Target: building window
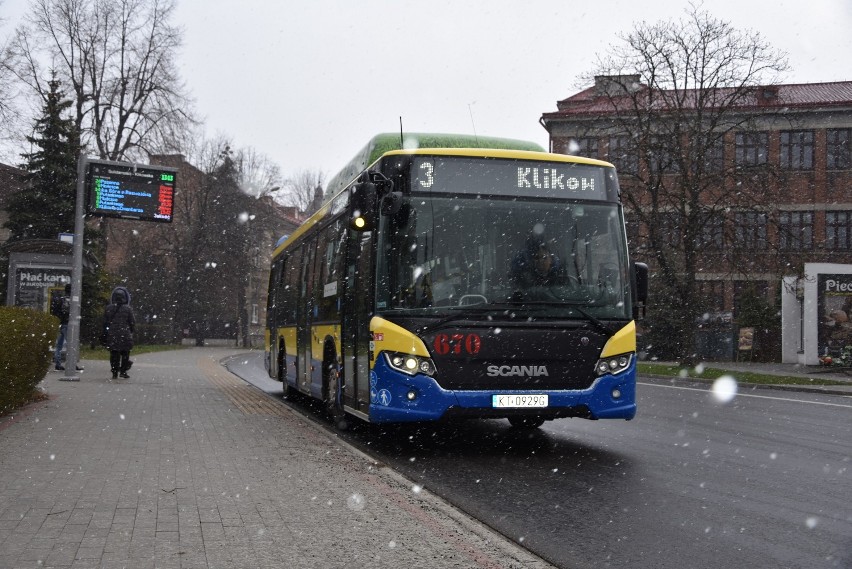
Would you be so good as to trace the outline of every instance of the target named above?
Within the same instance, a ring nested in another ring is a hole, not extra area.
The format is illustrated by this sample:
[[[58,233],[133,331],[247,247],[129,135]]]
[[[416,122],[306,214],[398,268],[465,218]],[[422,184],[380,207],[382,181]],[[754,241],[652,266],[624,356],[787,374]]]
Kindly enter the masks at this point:
[[[768,141],[768,134],[765,132],[744,132],[735,134],[735,155],[736,165],[740,167],[745,167],[763,165],[767,163]]]
[[[699,246],[716,250],[722,250],[724,246],[724,215],[720,212],[706,212],[702,217],[699,240]]]
[[[653,135],[650,140],[647,151],[649,168],[651,171],[660,175],[670,173],[676,173],[680,171],[680,163],[677,155],[678,149],[670,142],[671,138],[661,135]]]
[[[813,169],[814,144],[814,135],[813,131],[782,131],[780,134],[780,164],[782,168],[792,170],[809,170]]]
[[[256,325],[259,324],[259,315],[258,304],[251,304],[251,313],[250,320],[252,325]]]
[[[844,251],[848,251],[852,250],[852,211],[831,211],[826,213],[826,234],[825,245],[827,250]]]
[[[663,245],[675,248],[680,247],[682,230],[681,225],[681,219],[678,213],[669,211],[670,212],[661,212],[656,215],[656,221],[659,239]]]
[[[572,138],[568,144],[568,154],[596,159],[598,158],[598,141],[596,137],[581,137],[577,138]]]
[[[697,281],[697,287],[699,296],[704,303],[704,310],[719,313],[725,311],[725,281],[711,280],[709,281]]]
[[[768,302],[769,298],[769,284],[765,281],[735,281],[734,286],[734,313],[738,314],[744,309],[743,303],[758,301]]]
[[[703,145],[700,140],[696,141],[694,148],[695,155],[701,157],[704,172],[713,173],[718,173],[723,171],[724,167],[724,139],[720,136],[709,140],[704,140]]]
[[[830,129],[826,131],[827,139],[827,169],[832,170],[846,170],[852,168],[852,145],[850,145],[850,139],[852,139],[852,129]]]
[[[638,172],[638,164],[635,146],[631,142],[631,138],[628,136],[609,137],[609,150],[607,159],[616,166],[616,169],[622,172],[634,174]]]
[[[813,247],[813,221],[814,217],[813,212],[800,212],[782,211],[779,215],[779,245],[781,250],[796,251],[811,250]]]
[[[725,171],[725,153],[724,134],[709,132],[707,133],[698,133],[690,139],[688,151],[690,155],[688,162],[690,171],[694,174],[719,174]]]
[[[745,250],[762,250],[767,248],[767,217],[766,213],[760,212],[737,212],[734,217],[736,241],[738,245]]]

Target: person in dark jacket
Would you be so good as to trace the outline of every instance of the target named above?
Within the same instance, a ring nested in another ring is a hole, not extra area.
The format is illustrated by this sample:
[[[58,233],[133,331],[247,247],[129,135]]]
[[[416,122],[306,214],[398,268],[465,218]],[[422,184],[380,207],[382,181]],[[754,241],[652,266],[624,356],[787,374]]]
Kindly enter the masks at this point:
[[[52,299],[50,313],[58,318],[60,322],[59,331],[55,346],[54,356],[55,370],[64,370],[62,363],[62,350],[66,340],[70,311],[70,302],[71,284],[66,284],[64,290],[64,294],[55,294]]]
[[[513,259],[511,265],[511,276],[516,285],[526,288],[532,286],[546,286],[562,283],[562,268],[559,258],[549,250],[546,239],[533,233],[527,240],[523,249]]]
[[[133,363],[129,358],[133,345],[133,334],[135,326],[135,318],[130,303],[130,292],[124,287],[116,287],[112,292],[110,304],[106,307],[104,317],[104,325],[106,333],[106,345],[110,352],[110,359],[112,378],[130,378],[127,373]]]

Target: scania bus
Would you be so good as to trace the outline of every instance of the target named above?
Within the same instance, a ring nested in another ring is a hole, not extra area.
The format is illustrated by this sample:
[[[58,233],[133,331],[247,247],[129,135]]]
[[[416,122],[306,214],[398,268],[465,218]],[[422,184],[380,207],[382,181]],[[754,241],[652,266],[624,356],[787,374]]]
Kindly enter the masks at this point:
[[[351,416],[374,423],[432,421],[460,418],[505,418],[515,427],[538,428],[544,421],[564,417],[632,419],[636,412],[636,319],[647,297],[647,266],[629,261],[623,211],[615,167],[603,161],[522,149],[504,138],[489,141],[494,148],[457,148],[460,139],[431,136],[430,147],[382,149],[377,157],[362,153],[352,162],[362,165],[320,209],[275,249],[272,259],[267,310],[266,365],[271,377],[282,382],[285,397],[301,394],[323,401],[337,427],[344,428]]]

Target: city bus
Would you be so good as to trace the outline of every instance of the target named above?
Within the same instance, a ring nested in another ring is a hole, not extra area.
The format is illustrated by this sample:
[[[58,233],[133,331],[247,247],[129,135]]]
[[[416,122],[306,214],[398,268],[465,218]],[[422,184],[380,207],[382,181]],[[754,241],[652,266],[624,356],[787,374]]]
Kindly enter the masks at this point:
[[[362,153],[352,161],[361,165],[306,222],[277,246],[272,256],[267,309],[265,364],[271,377],[283,383],[284,398],[302,395],[322,401],[338,428],[345,428],[353,417],[371,423],[444,421],[459,418],[503,418],[517,428],[537,428],[548,420],[566,417],[593,419],[632,419],[636,412],[636,322],[647,298],[647,265],[629,261],[623,211],[615,167],[603,161],[526,149],[502,138],[489,141],[496,148],[464,147],[465,139],[432,136],[429,147],[403,144],[377,150],[378,157]]]

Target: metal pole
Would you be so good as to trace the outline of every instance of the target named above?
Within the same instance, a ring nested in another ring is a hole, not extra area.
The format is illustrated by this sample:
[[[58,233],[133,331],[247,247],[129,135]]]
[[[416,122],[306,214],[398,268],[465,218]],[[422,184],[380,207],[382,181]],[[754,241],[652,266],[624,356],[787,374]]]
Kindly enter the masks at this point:
[[[79,357],[83,262],[84,220],[85,177],[88,158],[82,153],[78,161],[76,202],[75,209],[75,227],[73,245],[72,287],[69,320],[67,331],[67,347],[65,369],[64,375],[61,379],[67,381],[80,381],[77,366]]]

